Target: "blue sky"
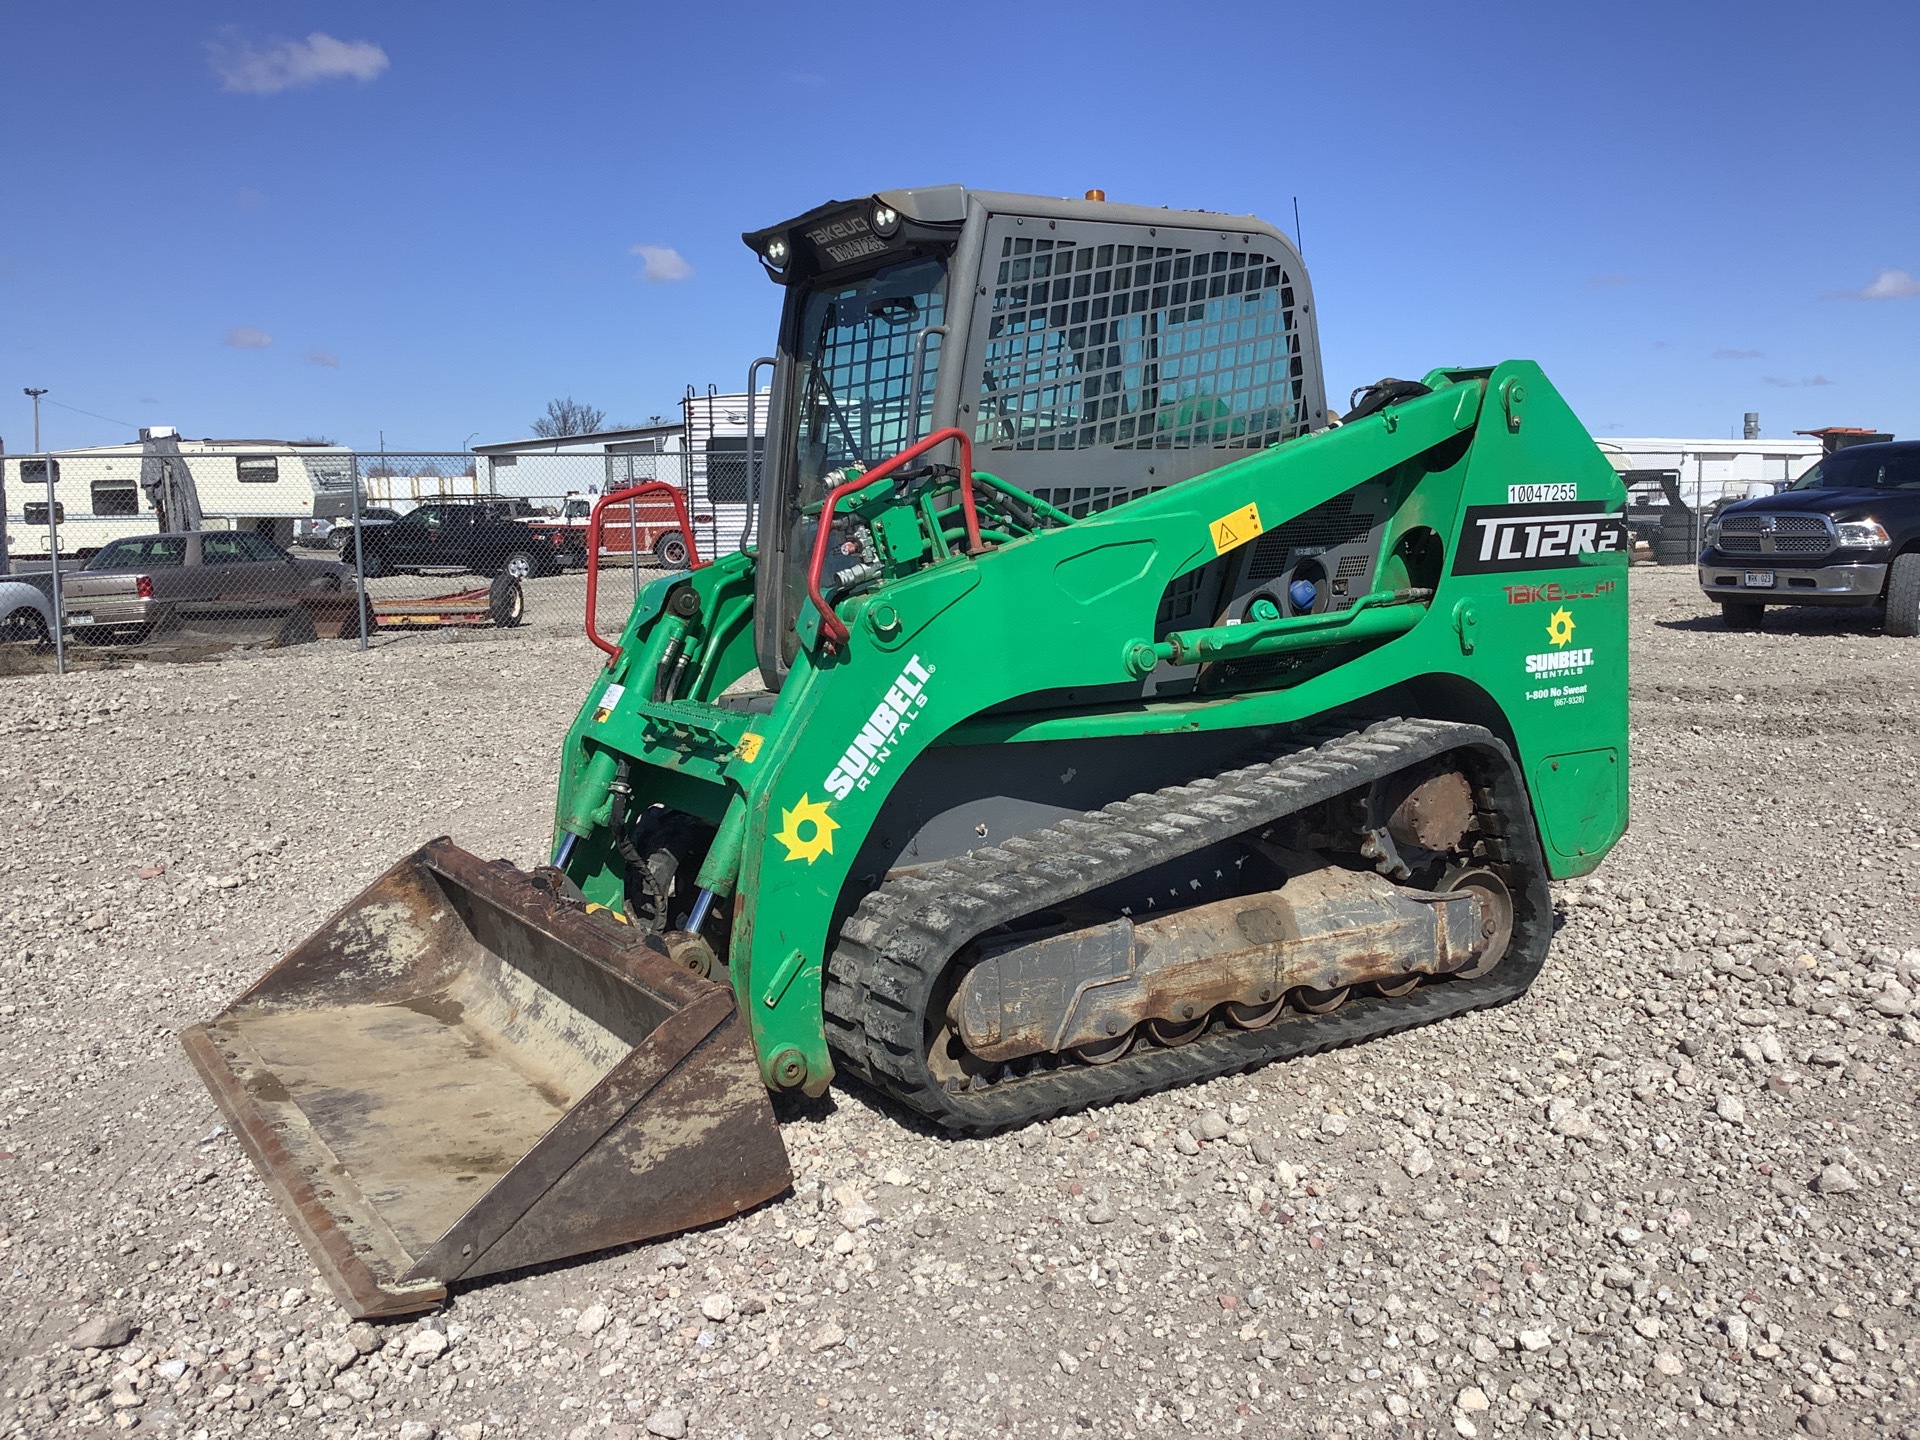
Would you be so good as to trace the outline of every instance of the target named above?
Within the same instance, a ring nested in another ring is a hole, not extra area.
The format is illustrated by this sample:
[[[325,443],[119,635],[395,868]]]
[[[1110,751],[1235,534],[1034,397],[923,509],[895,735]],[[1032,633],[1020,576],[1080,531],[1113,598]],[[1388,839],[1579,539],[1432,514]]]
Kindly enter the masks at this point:
[[[1920,434],[1919,7],[1909,4],[1417,5],[895,5],[104,4],[73,0],[0,16],[7,96],[0,123],[0,435],[14,452],[32,443],[26,385],[50,387],[42,422],[49,447],[131,439],[127,424],[175,423],[190,435],[328,436],[357,445],[431,449],[522,436],[549,397],[568,393],[626,421],[673,414],[685,384],[738,388],[748,360],[770,348],[779,300],[737,235],[823,202],[899,185],[943,182],[1260,214],[1288,228],[1298,194],[1331,392],[1444,364],[1537,358],[1596,434],[1726,434],[1753,408],[1770,436],[1830,422]]]

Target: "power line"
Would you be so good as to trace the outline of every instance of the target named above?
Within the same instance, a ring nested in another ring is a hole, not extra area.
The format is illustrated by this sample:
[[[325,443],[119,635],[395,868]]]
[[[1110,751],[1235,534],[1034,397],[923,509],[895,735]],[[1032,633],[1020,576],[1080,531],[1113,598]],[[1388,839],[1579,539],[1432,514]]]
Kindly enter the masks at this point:
[[[136,430],[141,429],[139,425],[92,412],[47,399],[45,404],[105,421],[109,423]]]

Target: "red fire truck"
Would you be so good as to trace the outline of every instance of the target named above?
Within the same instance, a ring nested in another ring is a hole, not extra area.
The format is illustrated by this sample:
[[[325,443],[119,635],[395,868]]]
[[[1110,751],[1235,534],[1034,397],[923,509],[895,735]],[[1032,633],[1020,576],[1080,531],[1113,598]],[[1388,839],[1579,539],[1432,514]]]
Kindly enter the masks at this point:
[[[602,516],[602,559],[650,554],[663,566],[670,569],[684,568],[689,557],[688,541],[671,502],[663,496],[641,496],[637,500],[609,505]],[[595,497],[582,492],[568,492],[560,516],[542,523],[576,532],[579,537],[573,548],[572,563],[585,566],[585,538]],[[711,517],[692,516],[696,525]]]

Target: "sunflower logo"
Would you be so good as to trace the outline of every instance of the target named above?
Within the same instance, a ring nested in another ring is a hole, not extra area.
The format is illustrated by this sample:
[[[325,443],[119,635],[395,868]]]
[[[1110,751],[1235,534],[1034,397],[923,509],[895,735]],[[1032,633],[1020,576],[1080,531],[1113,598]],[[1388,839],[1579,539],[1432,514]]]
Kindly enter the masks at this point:
[[[1574,635],[1575,623],[1570,612],[1563,608],[1551,613],[1547,630],[1550,643],[1557,647],[1563,647],[1570,643]]]
[[[782,810],[783,828],[773,837],[786,847],[788,861],[804,860],[809,866],[823,854],[832,854],[832,834],[840,825],[828,815],[828,802],[814,802],[804,793],[794,807]]]

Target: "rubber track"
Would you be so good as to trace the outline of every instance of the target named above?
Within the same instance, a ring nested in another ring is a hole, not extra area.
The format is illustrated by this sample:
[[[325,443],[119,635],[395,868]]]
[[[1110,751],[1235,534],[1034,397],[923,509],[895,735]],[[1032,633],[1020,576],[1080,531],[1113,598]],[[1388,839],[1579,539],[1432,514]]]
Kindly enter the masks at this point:
[[[1017,839],[891,879],[867,896],[846,923],[828,965],[824,996],[828,1039],[842,1067],[951,1130],[987,1133],[1390,1034],[1512,1000],[1526,991],[1544,963],[1551,934],[1551,903],[1528,796],[1505,745],[1483,727],[1423,719],[1386,719],[1356,730],[1310,735],[1300,747],[1253,765],[1120,801]],[[1143,1042],[1123,1060],[1099,1067],[1071,1062],[971,1089],[948,1091],[926,1067],[927,1005],[950,958],[986,931],[1253,829],[1448,751],[1462,751],[1474,778],[1480,830],[1477,860],[1501,871],[1516,902],[1515,930],[1508,956],[1486,977],[1426,984],[1403,998],[1360,997],[1321,1017],[1290,1013],[1259,1031],[1218,1028],[1182,1047],[1158,1048]]]

